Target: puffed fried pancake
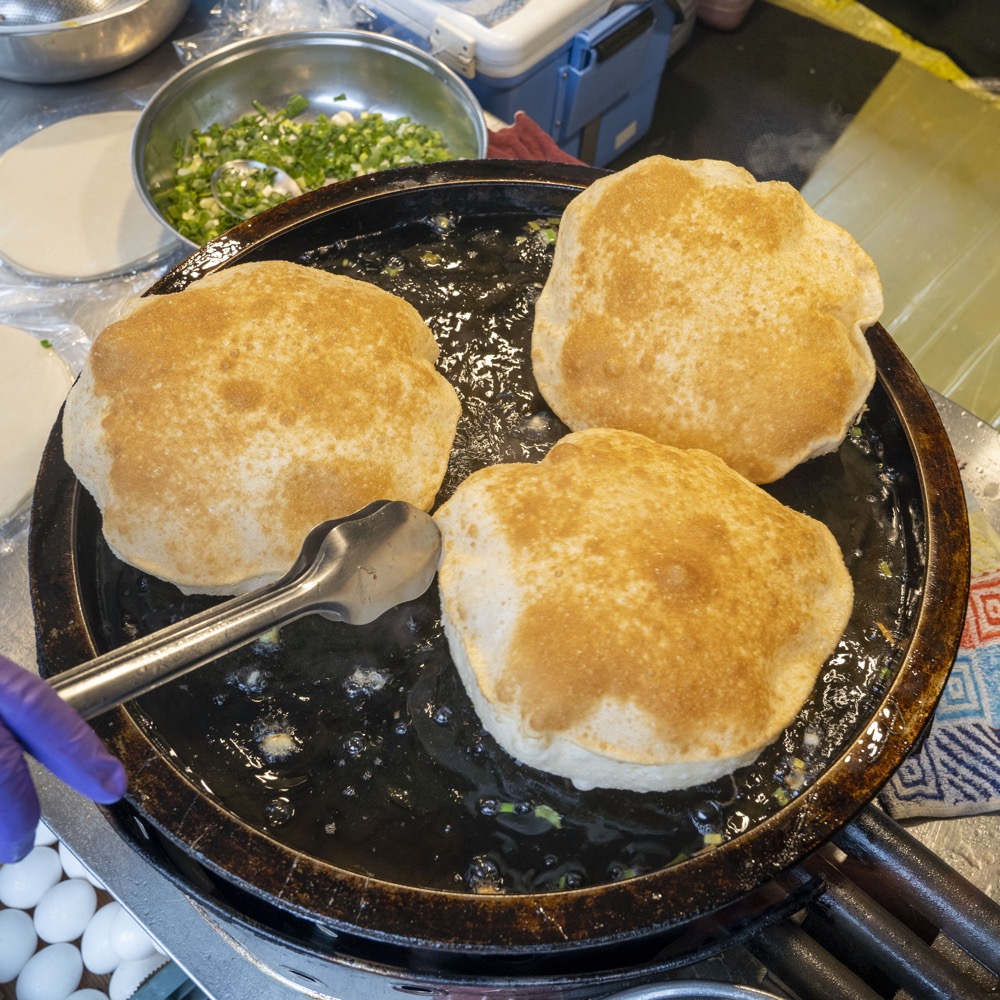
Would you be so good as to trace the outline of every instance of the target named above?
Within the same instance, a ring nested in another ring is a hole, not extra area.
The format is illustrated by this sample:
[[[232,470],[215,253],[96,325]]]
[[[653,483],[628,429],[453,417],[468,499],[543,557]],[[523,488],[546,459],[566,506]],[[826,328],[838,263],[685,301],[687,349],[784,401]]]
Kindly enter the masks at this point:
[[[684,788],[715,779],[751,762],[795,718],[848,623],[853,603],[853,586],[837,542],[825,525],[778,502],[706,451],[673,449],[631,432],[597,429],[567,435],[539,463],[490,466],[467,478],[434,516],[444,536],[439,581],[444,626],[453,659],[484,726],[505,750],[526,764],[570,779],[580,788],[612,787],[644,792]]]
[[[439,352],[432,334],[412,305],[374,285],[289,262],[267,261],[224,268],[173,294],[145,297],[97,337],[80,379],[68,396],[63,423],[65,459],[102,509],[104,538],[121,559],[190,593],[236,594],[258,587],[289,570],[308,531],[322,521],[347,515],[377,499],[404,500],[429,510],[443,479],[461,407],[456,392],[434,366]]]
[[[875,379],[875,365],[863,333],[882,313],[882,290],[875,264],[846,231],[817,215],[794,188],[782,182],[757,183],[748,171],[720,160],[684,161],[656,155],[598,181],[571,201],[562,219],[552,270],[536,305],[532,347],[533,372],[547,404],[573,430],[606,426],[636,431],[668,445],[709,450],[755,483],[772,482],[806,459],[837,449],[864,404]]]

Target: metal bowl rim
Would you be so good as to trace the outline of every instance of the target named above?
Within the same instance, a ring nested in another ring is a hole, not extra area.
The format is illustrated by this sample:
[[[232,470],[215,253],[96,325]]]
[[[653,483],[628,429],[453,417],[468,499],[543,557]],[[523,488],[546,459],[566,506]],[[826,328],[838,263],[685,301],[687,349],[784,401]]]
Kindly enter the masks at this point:
[[[170,101],[176,92],[181,93],[189,82],[208,75],[216,68],[237,56],[256,54],[277,48],[333,44],[374,50],[407,58],[431,72],[460,99],[469,116],[476,138],[476,159],[487,155],[488,129],[481,106],[469,87],[454,71],[417,46],[397,38],[359,29],[305,29],[243,39],[225,45],[180,70],[162,84],[145,105],[134,130],[131,148],[131,169],[133,182],[143,202],[159,221],[187,247],[198,250],[198,244],[179,234],[162,215],[151,194],[142,170],[150,124],[161,105]],[[151,0],[133,0],[140,5]]]

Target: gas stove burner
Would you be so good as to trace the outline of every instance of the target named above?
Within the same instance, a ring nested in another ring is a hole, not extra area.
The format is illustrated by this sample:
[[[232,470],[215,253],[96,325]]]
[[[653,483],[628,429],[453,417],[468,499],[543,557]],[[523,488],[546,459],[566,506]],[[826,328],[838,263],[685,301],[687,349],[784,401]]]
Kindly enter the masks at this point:
[[[679,980],[650,987],[641,987],[610,995],[604,1000],[783,1000],[775,994],[738,985],[695,980]]]

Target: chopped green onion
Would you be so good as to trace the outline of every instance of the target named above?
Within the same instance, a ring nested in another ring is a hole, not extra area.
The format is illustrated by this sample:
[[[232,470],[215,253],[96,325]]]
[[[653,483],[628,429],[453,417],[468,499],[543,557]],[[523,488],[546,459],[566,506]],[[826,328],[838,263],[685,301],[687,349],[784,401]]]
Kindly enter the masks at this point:
[[[542,804],[530,809],[527,803],[521,804],[510,801],[503,801],[497,804],[496,811],[501,814],[510,814],[523,815],[530,811],[535,817],[547,821],[558,830],[562,828],[562,817],[557,811],[548,805]]]
[[[53,345],[51,341],[47,339],[43,339],[40,341],[41,347],[47,349],[51,349]]]
[[[562,825],[562,819],[560,814],[550,806],[544,804],[535,807],[533,811],[535,816],[548,822],[557,829],[561,829]]]
[[[285,112],[288,117],[294,117],[306,110],[309,105],[309,100],[301,94],[295,93],[288,101],[285,108]],[[337,99],[342,100],[343,96]]]
[[[241,220],[217,203],[211,192],[211,173],[221,164],[234,159],[254,159],[287,172],[304,192],[356,176],[410,164],[448,160],[453,158],[439,131],[406,118],[388,119],[376,112],[366,112],[355,118],[345,111],[331,117],[319,113],[314,120],[294,121],[309,105],[308,99],[295,93],[281,110],[270,112],[259,100],[251,102],[255,110],[230,124],[215,123],[202,130],[194,130],[176,145],[173,181],[156,197],[165,218],[182,236],[202,245]],[[272,190],[269,178],[258,177],[240,188],[241,203],[231,206],[250,216],[288,199]]]

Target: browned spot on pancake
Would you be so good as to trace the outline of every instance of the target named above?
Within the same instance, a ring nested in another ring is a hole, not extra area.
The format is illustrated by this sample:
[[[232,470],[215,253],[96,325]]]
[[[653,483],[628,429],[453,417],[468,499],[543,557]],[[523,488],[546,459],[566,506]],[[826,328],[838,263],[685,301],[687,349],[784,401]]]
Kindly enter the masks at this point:
[[[227,407],[234,411],[243,412],[259,409],[265,397],[265,390],[260,382],[253,379],[237,380],[233,379],[222,382],[219,387],[220,397]]]

